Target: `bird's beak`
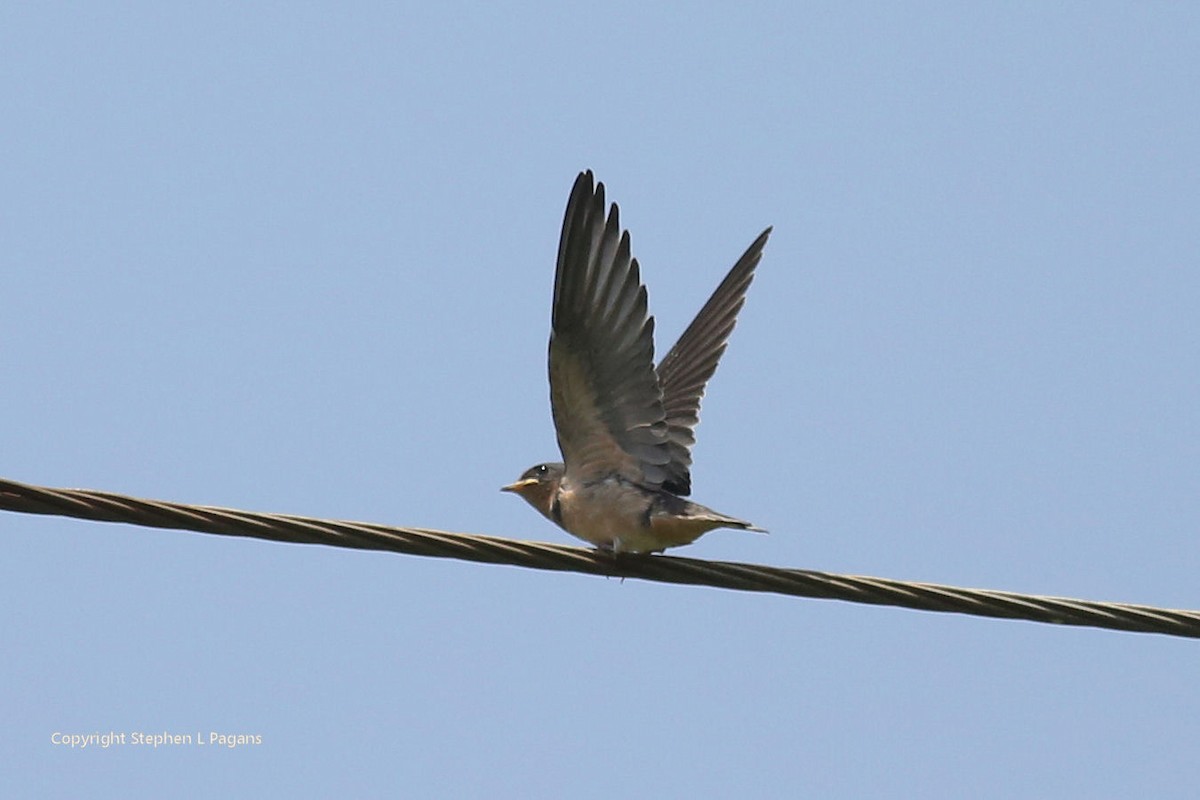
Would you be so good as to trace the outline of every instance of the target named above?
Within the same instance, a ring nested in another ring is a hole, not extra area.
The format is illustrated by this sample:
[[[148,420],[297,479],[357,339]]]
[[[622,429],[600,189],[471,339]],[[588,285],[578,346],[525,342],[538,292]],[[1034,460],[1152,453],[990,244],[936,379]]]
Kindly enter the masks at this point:
[[[534,485],[538,482],[535,478],[528,478],[503,486],[500,490],[504,492],[515,492],[520,493],[522,490]]]

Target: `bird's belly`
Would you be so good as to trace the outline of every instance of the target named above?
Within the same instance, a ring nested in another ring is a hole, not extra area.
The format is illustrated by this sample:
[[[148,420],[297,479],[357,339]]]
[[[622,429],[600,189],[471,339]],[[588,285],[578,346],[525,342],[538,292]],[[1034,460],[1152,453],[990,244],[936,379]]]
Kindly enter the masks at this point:
[[[564,482],[557,495],[560,525],[571,534],[597,547],[615,552],[643,553],[660,552],[668,548],[687,544],[721,524],[709,518],[651,511],[656,498],[652,493],[615,478],[577,487]]]
[[[652,532],[647,523],[649,501],[637,487],[613,480],[600,482],[579,487],[562,486],[558,496],[559,510],[562,527],[573,535],[598,547],[619,552],[647,552],[662,548],[652,539]]]

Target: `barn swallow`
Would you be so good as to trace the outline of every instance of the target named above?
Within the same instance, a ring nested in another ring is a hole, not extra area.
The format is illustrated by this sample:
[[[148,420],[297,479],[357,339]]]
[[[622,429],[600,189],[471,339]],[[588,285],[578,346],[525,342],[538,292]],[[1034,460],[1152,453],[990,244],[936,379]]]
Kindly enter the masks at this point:
[[[701,397],[723,353],[771,229],[767,228],[746,250],[665,358],[654,368],[653,317],[647,314],[647,295],[615,202],[606,212],[605,189],[588,170],[577,177],[566,208],[557,257],[548,362],[552,413],[563,463],[541,463],[525,471],[517,481],[501,488],[515,493],[567,532],[610,553],[651,553],[691,543],[710,530],[724,528],[763,531],[752,524],[689,501],[691,454]]]

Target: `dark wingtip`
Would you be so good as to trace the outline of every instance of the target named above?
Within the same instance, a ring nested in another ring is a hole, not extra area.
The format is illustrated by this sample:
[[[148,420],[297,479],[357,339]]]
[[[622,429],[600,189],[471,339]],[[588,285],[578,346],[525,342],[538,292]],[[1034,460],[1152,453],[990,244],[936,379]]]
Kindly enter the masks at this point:
[[[764,229],[754,241],[748,250],[756,250],[760,251],[764,248],[767,241],[773,231],[773,226],[769,226]]]

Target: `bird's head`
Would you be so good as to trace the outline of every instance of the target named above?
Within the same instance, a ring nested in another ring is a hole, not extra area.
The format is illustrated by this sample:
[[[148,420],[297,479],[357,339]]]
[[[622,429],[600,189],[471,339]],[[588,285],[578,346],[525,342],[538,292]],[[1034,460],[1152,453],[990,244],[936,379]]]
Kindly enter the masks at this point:
[[[551,506],[564,474],[565,469],[563,463],[543,463],[534,466],[525,471],[516,482],[501,487],[501,491],[514,492],[545,516],[553,521]]]

